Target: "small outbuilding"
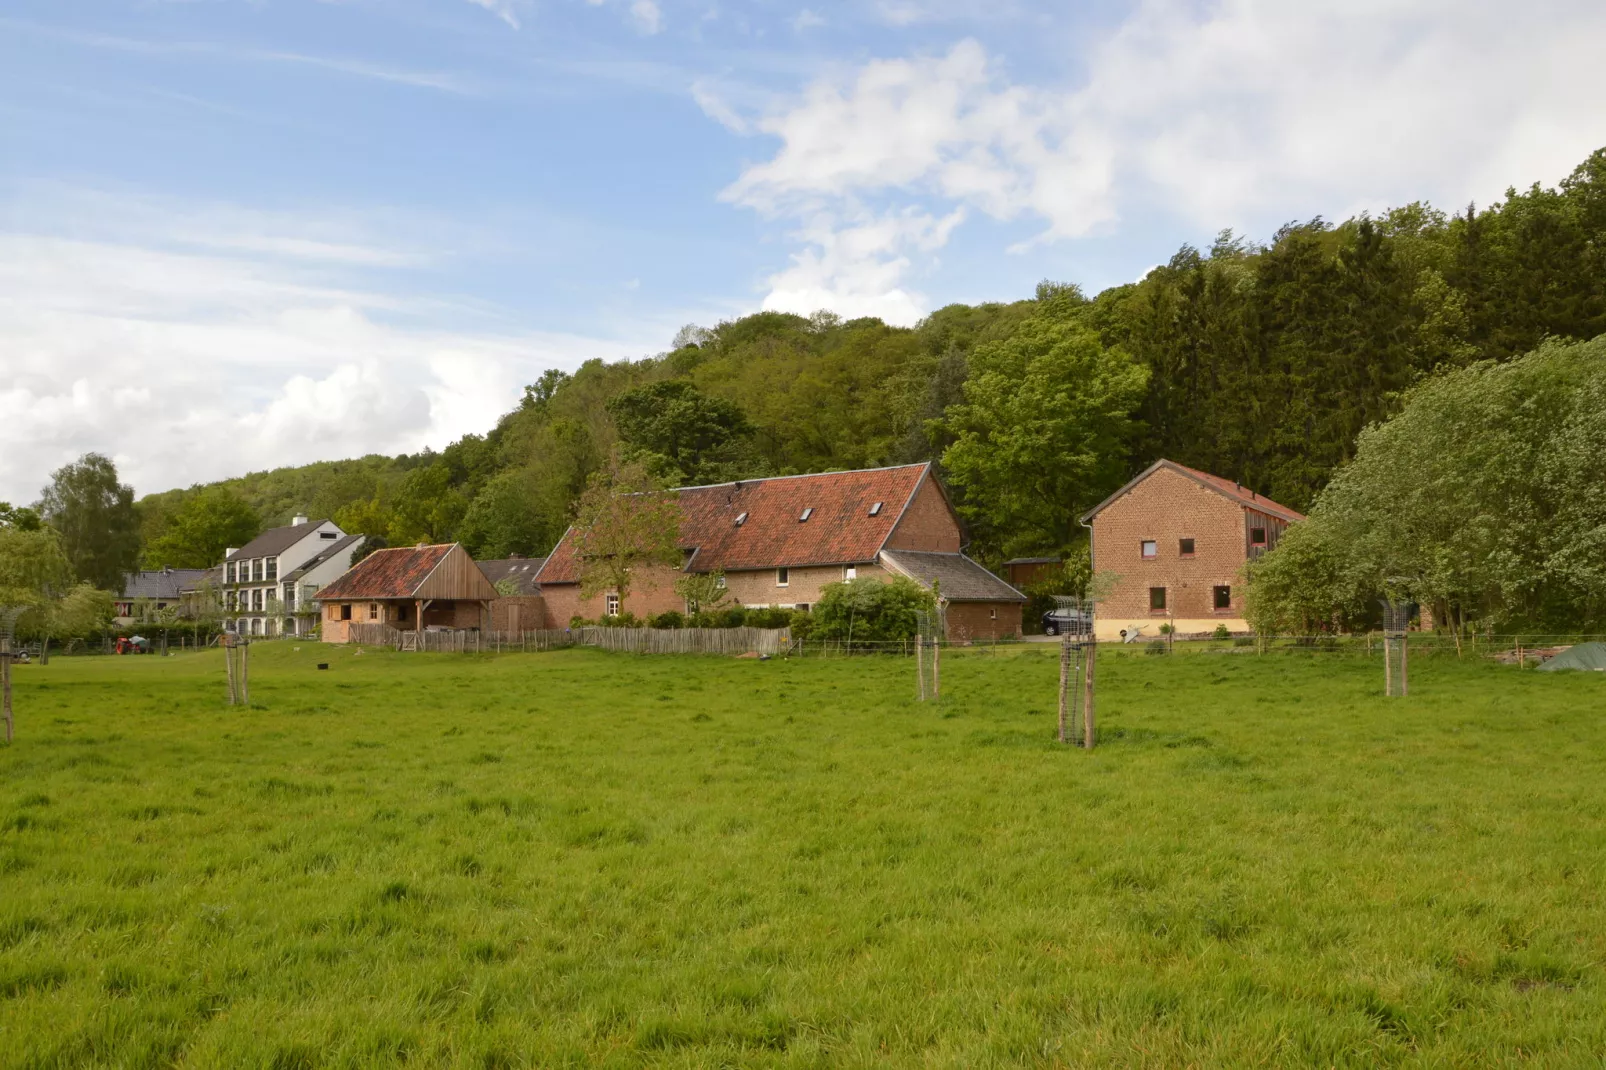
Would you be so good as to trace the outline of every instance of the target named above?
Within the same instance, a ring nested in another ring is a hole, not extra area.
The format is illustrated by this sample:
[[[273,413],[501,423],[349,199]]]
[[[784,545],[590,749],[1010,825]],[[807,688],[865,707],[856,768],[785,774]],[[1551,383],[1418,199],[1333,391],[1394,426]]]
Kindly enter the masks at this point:
[[[497,590],[469,554],[457,543],[376,550],[317,593],[317,601],[322,605],[322,636],[325,642],[343,643],[357,640],[362,625],[386,625],[400,631],[436,629],[485,629],[491,604],[498,598]]]

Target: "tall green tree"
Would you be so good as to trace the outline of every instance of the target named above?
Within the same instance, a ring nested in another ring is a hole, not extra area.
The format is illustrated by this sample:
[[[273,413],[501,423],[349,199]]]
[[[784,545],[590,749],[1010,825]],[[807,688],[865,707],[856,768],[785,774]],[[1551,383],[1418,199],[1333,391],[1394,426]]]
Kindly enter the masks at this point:
[[[60,535],[62,547],[77,578],[104,590],[121,591],[124,577],[138,562],[139,538],[132,488],[119,482],[115,465],[109,458],[97,453],[89,453],[56,471],[41,497],[40,512],[46,523]]]
[[[657,478],[673,485],[697,485],[722,482],[752,475],[759,463],[751,448],[753,429],[740,407],[733,401],[707,395],[687,379],[670,379],[652,383],[618,394],[606,404],[629,456],[642,460]]]
[[[205,487],[186,498],[169,519],[162,534],[148,544],[143,555],[147,568],[204,568],[219,564],[228,548],[243,546],[261,531],[261,518],[237,493],[224,486]]]
[[[621,613],[625,610],[637,574],[650,565],[678,567],[682,559],[678,545],[679,509],[677,495],[665,491],[641,461],[615,461],[606,470],[593,474],[579,499],[573,529],[574,548],[580,563],[580,589],[586,599],[610,590],[619,594]]]
[[[1108,349],[1082,319],[1085,304],[1077,293],[1054,295],[1007,340],[981,345],[972,356],[962,404],[950,408],[944,422],[955,438],[942,457],[950,480],[964,491],[959,510],[968,518],[982,546],[1003,553],[1069,548],[1080,535],[1079,516],[1115,488],[1124,479],[1134,425],[1130,414],[1142,400],[1149,373],[1119,349]]]

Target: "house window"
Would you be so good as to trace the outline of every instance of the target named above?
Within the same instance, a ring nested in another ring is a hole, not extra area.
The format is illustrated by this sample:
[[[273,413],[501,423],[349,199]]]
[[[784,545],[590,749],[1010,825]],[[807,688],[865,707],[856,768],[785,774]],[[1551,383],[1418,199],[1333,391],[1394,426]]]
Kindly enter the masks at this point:
[[[1149,592],[1149,607],[1151,611],[1164,611],[1167,607],[1167,589],[1163,587],[1150,587]]]
[[[277,581],[277,575],[278,559],[275,557],[266,559],[265,564],[265,579],[269,581]]]
[[[369,603],[369,620],[377,620],[379,616],[379,607],[378,603]]]
[[[796,603],[793,608],[799,611],[806,612],[810,610],[810,603]]]
[[[799,522],[806,522],[811,516],[814,511],[812,507],[805,507],[799,517]]]
[[[871,505],[868,514],[869,516],[874,517],[878,515],[882,510],[884,503],[878,500]]]
[[[992,606],[989,610],[989,619],[996,621],[997,617],[997,608]]]
[[[340,607],[340,620],[349,622],[352,618],[352,606],[349,604],[342,604]]]
[[[1212,587],[1213,597],[1213,606],[1215,610],[1229,610],[1231,606],[1231,587],[1226,585],[1220,585]]]
[[[620,611],[620,596],[616,593],[608,593],[605,597],[605,614],[609,616],[617,616]]]
[[[850,580],[856,579],[857,575],[857,571],[856,566],[849,565],[844,567],[844,575],[845,579]]]
[[[236,582],[236,565],[233,563],[227,563],[225,566],[225,582],[231,584]]]
[[[254,590],[252,596],[252,607],[253,611],[261,611],[263,608],[263,592],[260,588]]]
[[[779,587],[785,587],[789,585],[789,570],[784,567],[776,569],[776,585]]]
[[[1153,559],[1157,557],[1157,542],[1154,540],[1143,540],[1141,543],[1141,556],[1145,559]]]
[[[231,611],[238,609],[238,591],[230,589],[227,593],[227,608]]]
[[[1266,528],[1262,527],[1254,527],[1250,529],[1250,541],[1252,546],[1264,547],[1267,542],[1267,537]]]
[[[718,574],[715,581],[716,588],[721,590],[725,589],[727,585],[725,576],[722,574]]]
[[[262,620],[259,618],[253,618],[250,625],[251,634],[256,635],[262,634]]]
[[[339,536],[337,532],[329,531],[319,531],[319,539],[326,541],[335,541]]]
[[[1179,540],[1179,555],[1183,557],[1192,557],[1195,552],[1195,540],[1192,538],[1183,538]]]

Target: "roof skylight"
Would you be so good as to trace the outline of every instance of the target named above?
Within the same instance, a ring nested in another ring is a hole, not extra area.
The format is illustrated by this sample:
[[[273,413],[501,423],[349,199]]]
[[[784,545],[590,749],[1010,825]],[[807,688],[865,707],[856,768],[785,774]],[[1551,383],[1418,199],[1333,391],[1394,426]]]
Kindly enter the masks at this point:
[[[876,501],[870,506],[868,515],[872,517],[879,515],[883,507],[883,501]]]
[[[805,507],[799,518],[799,522],[805,522],[810,518],[814,510],[812,507]]]
[[[749,515],[747,512],[742,512],[735,518],[734,525],[739,527],[745,523]]]

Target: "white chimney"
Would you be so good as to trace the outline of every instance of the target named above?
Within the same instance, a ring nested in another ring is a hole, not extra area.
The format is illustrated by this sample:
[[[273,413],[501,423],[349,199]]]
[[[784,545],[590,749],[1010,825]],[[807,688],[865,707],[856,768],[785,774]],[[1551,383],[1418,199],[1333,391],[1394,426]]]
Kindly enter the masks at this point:
[[[237,548],[230,547],[225,550],[225,560],[230,557],[237,552]]]
[[[291,526],[301,526],[306,525],[309,521],[308,516],[299,513],[292,517]]]

